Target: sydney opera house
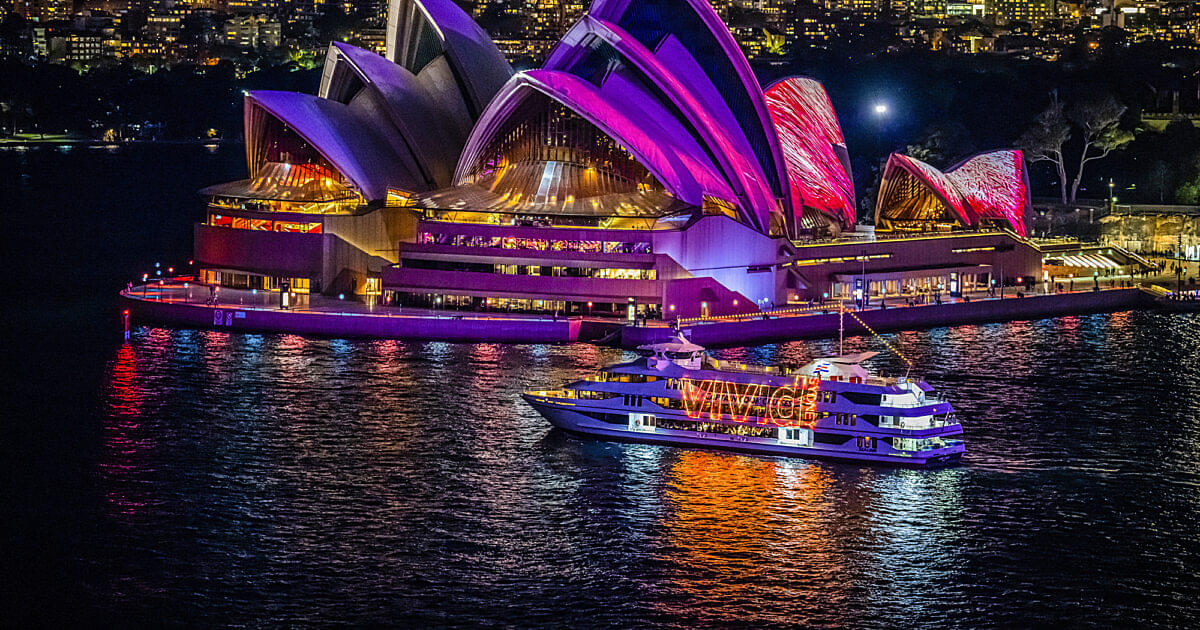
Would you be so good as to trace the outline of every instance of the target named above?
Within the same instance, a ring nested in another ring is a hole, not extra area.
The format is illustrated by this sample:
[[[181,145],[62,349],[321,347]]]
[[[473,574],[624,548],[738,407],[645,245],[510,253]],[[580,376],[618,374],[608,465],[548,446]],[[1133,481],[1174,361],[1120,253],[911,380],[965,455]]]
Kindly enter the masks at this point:
[[[390,0],[385,56],[339,43],[330,45],[318,93],[252,92],[244,98],[247,179],[206,188],[207,216],[195,229],[195,260],[202,283],[263,290],[369,296],[378,303],[439,308],[582,314],[634,312],[667,318],[747,312],[864,289],[887,296],[936,286],[962,290],[1000,278],[1017,279],[1040,273],[1040,255],[1024,238],[1024,215],[1030,203],[1021,153],[1007,150],[980,156],[944,173],[906,156],[894,155],[886,166],[872,228],[856,225],[858,215],[849,155],[833,106],[819,82],[792,77],[762,87],[724,24],[705,0],[597,0],[554,49],[541,69],[515,73],[484,31],[450,0]]]

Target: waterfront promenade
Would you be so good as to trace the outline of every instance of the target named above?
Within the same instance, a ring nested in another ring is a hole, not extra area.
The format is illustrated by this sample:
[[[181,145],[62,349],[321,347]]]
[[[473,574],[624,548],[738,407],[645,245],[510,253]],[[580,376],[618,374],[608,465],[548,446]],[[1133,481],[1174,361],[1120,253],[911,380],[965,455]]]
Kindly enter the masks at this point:
[[[509,343],[565,343],[583,341],[617,344],[630,348],[671,337],[674,328],[662,321],[630,326],[617,319],[525,314],[451,311],[377,305],[316,295],[306,296],[303,306],[281,309],[278,293],[225,289],[211,294],[208,287],[181,277],[129,288],[122,293],[133,323],[264,333],[289,333],[314,336]],[[1137,287],[1123,288],[1121,282],[1102,283],[1099,289],[1091,281],[1074,283],[1077,290],[1039,294],[1006,289],[1003,297],[982,294],[911,306],[897,298],[889,298],[883,309],[876,298],[869,308],[840,316],[836,304],[820,306],[794,305],[767,313],[730,319],[682,320],[679,325],[694,342],[708,346],[730,346],[838,336],[840,326],[848,336],[955,325],[1035,319],[1091,313],[1155,308],[1155,291]],[[219,298],[211,304],[210,294]]]
[[[303,306],[284,309],[278,305],[280,293],[258,292],[225,288],[216,293],[216,303],[209,303],[209,288],[182,277],[133,287],[121,292],[129,309],[134,324],[149,323],[188,328],[207,328],[245,332],[286,333],[317,336],[452,341],[457,342],[562,343],[579,340],[583,319],[504,313],[474,313],[379,306],[317,295],[305,296]]]
[[[907,306],[868,309],[840,314],[836,308],[816,310],[795,316],[689,323],[679,327],[692,342],[708,347],[754,345],[794,340],[837,337],[841,328],[846,336],[924,329],[935,327],[1038,319],[1095,313],[1155,308],[1155,293],[1142,288],[1112,288],[1108,289],[1003,297]],[[623,328],[621,346],[630,347],[664,340],[672,333],[659,328]]]

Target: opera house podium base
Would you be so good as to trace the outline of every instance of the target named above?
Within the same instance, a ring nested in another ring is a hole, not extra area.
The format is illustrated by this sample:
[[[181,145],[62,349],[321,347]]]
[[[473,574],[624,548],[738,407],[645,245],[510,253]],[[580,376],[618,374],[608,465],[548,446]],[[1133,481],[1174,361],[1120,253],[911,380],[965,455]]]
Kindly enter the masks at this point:
[[[616,319],[445,311],[390,307],[319,297],[302,308],[282,308],[249,291],[226,290],[215,302],[208,299],[208,288],[179,280],[135,286],[121,292],[123,307],[129,311],[131,324],[261,334],[294,334],[315,337],[386,339],[472,343],[541,343],[600,342],[631,348],[670,337],[676,329],[666,322],[650,321],[635,325]],[[976,300],[916,306],[897,306],[864,310],[844,319],[847,335],[869,334],[861,322],[880,332],[1154,308],[1154,294],[1135,288],[1086,291]],[[736,346],[836,336],[840,325],[837,311],[802,313],[723,320],[690,321],[679,324],[693,338],[708,346]]]

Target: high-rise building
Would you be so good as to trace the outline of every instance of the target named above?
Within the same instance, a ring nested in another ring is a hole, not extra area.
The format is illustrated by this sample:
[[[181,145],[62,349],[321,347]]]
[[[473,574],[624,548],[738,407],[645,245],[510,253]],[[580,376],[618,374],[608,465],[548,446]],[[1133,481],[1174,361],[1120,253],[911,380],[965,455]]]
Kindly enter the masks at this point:
[[[259,48],[274,48],[279,46],[281,38],[280,23],[265,16],[241,16],[228,19],[225,29],[226,44],[244,49]]]
[[[948,17],[965,17],[982,18],[987,15],[987,7],[984,0],[949,0],[947,3],[946,12]]]
[[[1056,0],[988,0],[987,5],[987,14],[996,16],[1000,22],[1021,21],[1037,24],[1057,17]]]
[[[152,14],[147,17],[147,22],[143,29],[144,33],[149,40],[171,43],[179,40],[181,33],[182,17],[177,14]]]
[[[939,18],[943,18],[947,16],[947,0],[906,0],[906,7],[907,13],[910,17],[919,18],[924,18],[928,17]],[[893,3],[893,10],[895,7],[895,3]]]
[[[578,18],[584,13],[585,5],[581,0],[526,0],[525,15],[527,20],[526,31],[530,39],[550,40],[557,41]]]
[[[825,8],[832,10],[867,12],[883,13],[891,9],[892,0],[824,0]]]
[[[229,0],[227,4],[229,12],[240,14],[245,14],[249,13],[275,15],[281,6],[279,0]]]
[[[15,3],[14,10],[29,20],[40,22],[69,19],[73,12],[73,0],[24,0]]]
[[[103,50],[104,37],[98,33],[71,33],[66,38],[66,49],[65,60],[70,61],[87,61],[102,56]]]

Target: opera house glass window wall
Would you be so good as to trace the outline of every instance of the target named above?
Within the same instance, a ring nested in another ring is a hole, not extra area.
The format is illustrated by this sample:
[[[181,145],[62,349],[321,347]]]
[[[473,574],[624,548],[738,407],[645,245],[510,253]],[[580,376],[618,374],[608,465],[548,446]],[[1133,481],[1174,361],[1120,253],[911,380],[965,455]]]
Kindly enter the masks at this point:
[[[381,292],[384,305],[587,314],[630,312],[675,318],[753,312],[817,295],[837,279],[829,265],[793,265],[788,261],[849,256],[799,253],[806,242],[833,243],[856,229],[856,204],[845,141],[831,102],[819,83],[795,76],[762,88],[724,24],[705,0],[597,0],[555,47],[541,68],[515,73],[485,33],[451,0],[392,0],[389,5],[386,53],[382,56],[341,43],[330,44],[318,94],[255,91],[244,97],[247,179],[209,187],[207,219],[195,228],[197,262],[203,281],[268,289],[304,285],[315,293],[358,295]],[[972,183],[989,180],[990,170],[969,164],[947,174],[957,189],[931,176],[909,182],[905,177],[920,167],[896,170],[879,221],[892,229],[938,229],[944,216],[958,217],[961,228],[977,229],[990,220],[1012,219],[1017,203],[988,188],[982,196]]]

